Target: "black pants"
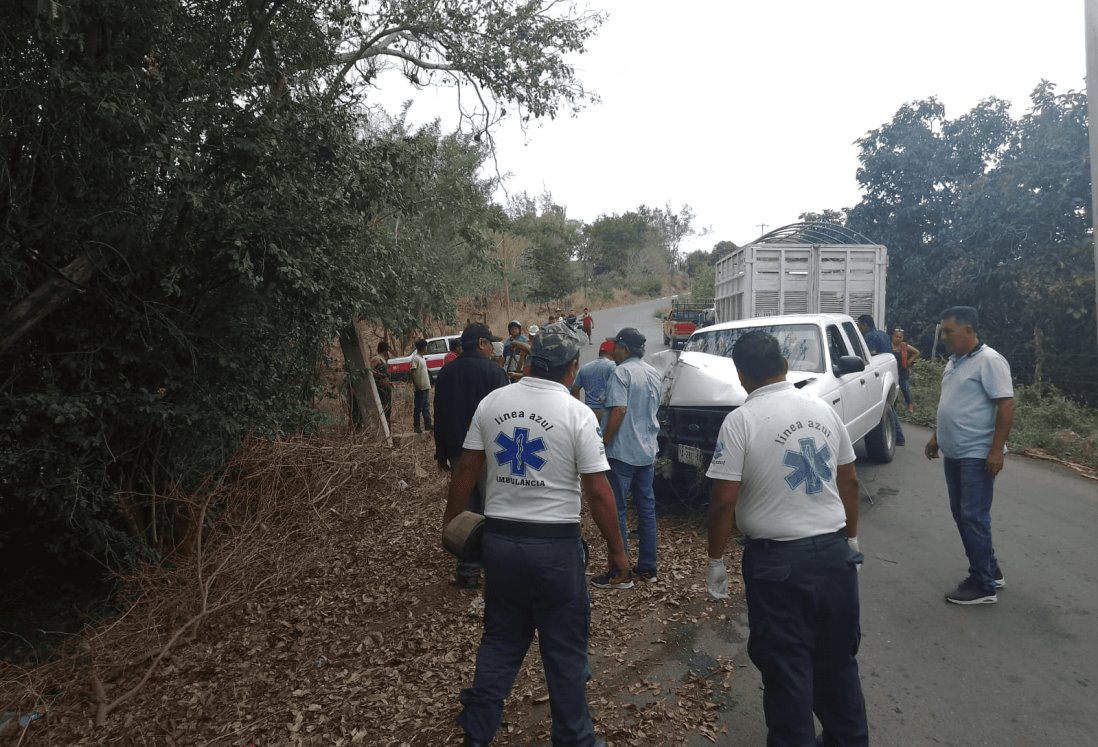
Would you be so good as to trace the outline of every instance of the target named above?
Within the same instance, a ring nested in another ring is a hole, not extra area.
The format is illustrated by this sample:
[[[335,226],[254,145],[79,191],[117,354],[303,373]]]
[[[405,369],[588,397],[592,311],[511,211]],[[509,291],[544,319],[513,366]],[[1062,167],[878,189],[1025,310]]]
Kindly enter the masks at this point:
[[[486,529],[484,539],[485,597],[485,627],[478,652],[473,685],[461,691],[462,712],[457,720],[468,736],[481,741],[491,741],[501,721],[504,702],[511,690],[536,629],[550,698],[553,746],[589,747],[596,741],[584,689],[589,678],[588,645],[590,607],[580,538],[535,538],[497,534]]]
[[[791,542],[746,540],[742,565],[746,591],[750,631],[748,648],[749,656],[760,671],[764,685],[764,710],[770,747],[803,747],[816,744],[813,712],[823,726],[823,743],[826,747],[868,745],[866,713],[856,659],[860,638],[859,607],[856,564],[861,558],[850,551],[842,532]]]

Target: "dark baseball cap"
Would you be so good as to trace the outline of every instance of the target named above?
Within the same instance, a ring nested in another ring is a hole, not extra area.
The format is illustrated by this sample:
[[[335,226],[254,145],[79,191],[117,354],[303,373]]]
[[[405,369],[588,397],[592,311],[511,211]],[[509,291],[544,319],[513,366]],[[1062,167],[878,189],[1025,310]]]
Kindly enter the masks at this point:
[[[633,352],[643,352],[647,338],[635,328],[627,327],[621,329],[614,337],[606,339],[621,345]]]
[[[541,327],[532,344],[530,352],[531,367],[542,361],[547,368],[553,368],[567,364],[576,359],[587,342],[586,336],[576,332],[567,325],[562,323],[555,323]]]
[[[461,332],[461,339],[463,346],[467,343],[476,343],[479,339],[483,338],[493,342],[498,342],[502,339],[492,335],[489,329],[485,324],[479,323],[471,323]]]

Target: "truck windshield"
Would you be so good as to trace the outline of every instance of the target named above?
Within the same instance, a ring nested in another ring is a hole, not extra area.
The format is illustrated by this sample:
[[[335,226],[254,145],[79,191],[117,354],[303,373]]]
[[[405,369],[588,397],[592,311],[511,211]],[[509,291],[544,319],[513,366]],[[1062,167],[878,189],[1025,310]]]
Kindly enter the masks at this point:
[[[819,328],[811,324],[797,324],[795,325],[762,326],[731,329],[698,331],[689,339],[683,350],[699,352],[731,358],[733,346],[740,336],[747,332],[758,330],[773,335],[778,341],[791,370],[820,373],[824,372]]]

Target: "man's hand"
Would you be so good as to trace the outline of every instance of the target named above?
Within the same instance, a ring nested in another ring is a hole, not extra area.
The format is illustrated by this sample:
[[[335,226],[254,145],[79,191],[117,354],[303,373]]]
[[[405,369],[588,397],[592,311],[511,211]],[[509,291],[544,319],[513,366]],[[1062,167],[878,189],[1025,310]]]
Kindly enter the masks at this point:
[[[848,546],[852,553],[860,554],[860,548],[858,538],[856,537],[848,537],[847,542]],[[855,565],[855,569],[860,572],[861,562],[857,562]]]
[[[440,471],[445,472],[449,472],[450,470],[448,460],[444,458],[437,459],[437,464]]]
[[[997,476],[1002,471],[1004,464],[1004,454],[1001,449],[996,449],[993,447],[989,453],[986,460],[985,468],[989,476],[993,478]]]
[[[729,582],[726,567],[723,559],[714,559],[710,558],[706,578],[706,585],[709,596],[713,599],[726,599],[730,597],[729,590]]]
[[[939,453],[938,444],[936,438],[936,434],[933,434],[924,449],[925,456],[929,459],[935,459],[939,457]]]

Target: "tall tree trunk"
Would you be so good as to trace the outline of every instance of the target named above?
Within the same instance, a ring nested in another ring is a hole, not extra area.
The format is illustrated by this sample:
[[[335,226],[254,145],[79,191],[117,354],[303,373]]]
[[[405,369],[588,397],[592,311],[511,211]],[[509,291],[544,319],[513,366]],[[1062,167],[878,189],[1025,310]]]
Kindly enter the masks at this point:
[[[356,324],[352,323],[341,330],[339,340],[344,359],[345,373],[348,378],[349,387],[357,401],[363,420],[362,426],[369,433],[377,434],[386,440],[388,446],[392,446],[391,436],[374,380],[365,357]]]

